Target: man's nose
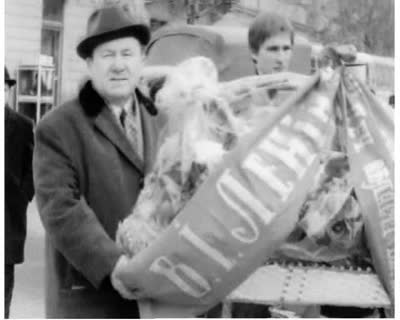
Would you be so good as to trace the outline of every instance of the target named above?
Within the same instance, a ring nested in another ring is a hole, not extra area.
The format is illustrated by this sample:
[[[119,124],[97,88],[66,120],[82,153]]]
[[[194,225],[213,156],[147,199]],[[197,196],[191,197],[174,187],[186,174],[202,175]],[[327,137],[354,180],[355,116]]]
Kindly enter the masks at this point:
[[[283,62],[286,57],[286,51],[282,48],[278,50],[277,55],[277,60],[281,62]]]
[[[113,60],[112,66],[112,70],[116,72],[121,72],[125,70],[125,62],[122,56],[116,55]]]

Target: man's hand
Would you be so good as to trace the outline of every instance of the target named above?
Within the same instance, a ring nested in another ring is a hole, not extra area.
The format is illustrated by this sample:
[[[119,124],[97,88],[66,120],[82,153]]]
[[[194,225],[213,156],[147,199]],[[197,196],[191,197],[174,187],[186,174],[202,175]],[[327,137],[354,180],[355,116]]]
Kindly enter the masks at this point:
[[[331,66],[334,68],[345,63],[351,63],[355,61],[357,56],[357,50],[355,46],[350,44],[344,44],[340,45],[334,44],[326,45],[319,55],[318,60],[319,67]]]
[[[121,256],[117,262],[111,275],[111,281],[112,285],[116,291],[118,291],[121,296],[126,299],[131,300],[136,300],[145,297],[140,293],[139,289],[132,289],[125,286],[125,285],[118,276],[118,273],[126,268],[128,264],[129,259],[126,255],[121,255]]]
[[[341,45],[333,45],[332,47],[335,52],[339,57],[340,59],[346,63],[351,63],[355,61],[357,57],[357,50],[355,46],[350,44],[343,44]]]

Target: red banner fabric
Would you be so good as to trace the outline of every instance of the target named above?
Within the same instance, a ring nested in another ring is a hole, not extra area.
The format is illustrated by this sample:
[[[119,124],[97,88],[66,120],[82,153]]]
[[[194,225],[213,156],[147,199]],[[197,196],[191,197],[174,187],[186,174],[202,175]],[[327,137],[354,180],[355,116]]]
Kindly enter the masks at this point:
[[[379,104],[371,95],[366,87],[357,79],[349,73],[344,72],[342,77],[348,104],[344,104],[346,117],[347,149],[350,166],[350,171],[360,205],[362,210],[365,226],[367,242],[372,256],[375,269],[394,303],[394,181],[394,172],[393,151],[390,144],[394,142],[394,128],[392,120]]]

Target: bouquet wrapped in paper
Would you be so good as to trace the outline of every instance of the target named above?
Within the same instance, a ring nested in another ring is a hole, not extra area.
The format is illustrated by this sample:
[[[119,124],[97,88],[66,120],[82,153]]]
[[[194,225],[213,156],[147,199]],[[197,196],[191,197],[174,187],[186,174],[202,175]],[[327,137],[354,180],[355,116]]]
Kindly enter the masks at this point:
[[[117,242],[127,256],[132,256],[148,246],[171,222],[217,165],[222,162],[226,153],[234,148],[239,138],[250,132],[274,107],[270,105],[267,98],[262,98],[270,87],[289,90],[295,88],[305,77],[300,75],[290,75],[284,74],[273,77],[252,76],[227,83],[219,83],[216,67],[212,61],[204,57],[194,57],[183,62],[175,67],[151,67],[146,70],[142,78],[142,89],[154,102],[161,115],[166,118],[166,123],[160,135],[159,148],[153,170],[145,179],[144,187],[130,216],[120,224],[117,235]],[[259,103],[265,104],[260,108]]]
[[[128,256],[132,256],[148,246],[167,227],[213,170],[216,165],[222,162],[225,154],[235,146],[239,137],[247,132],[249,128],[245,121],[234,115],[226,99],[220,95],[216,67],[208,58],[197,57],[188,60],[175,67],[155,70],[161,73],[160,83],[156,93],[152,92],[155,104],[161,114],[166,117],[166,124],[160,134],[159,149],[152,172],[146,177],[144,186],[131,215],[120,224],[117,235],[117,242]]]
[[[207,58],[192,58],[175,67],[155,68],[144,79],[145,93],[152,98],[167,124],[161,136],[159,150],[152,172],[145,178],[145,185],[131,214],[120,224],[116,240],[129,259],[126,268],[115,276],[140,297],[149,297],[153,306],[176,306],[193,316],[207,310],[226,296],[269,258],[279,255],[292,259],[335,262],[358,254],[366,258],[361,234],[365,228],[375,266],[380,265],[379,273],[390,268],[387,257],[378,257],[382,239],[373,239],[370,229],[372,214],[359,190],[360,178],[355,176],[354,154],[351,148],[358,143],[346,137],[339,137],[346,146],[345,153],[327,153],[337,132],[336,128],[334,100],[340,80],[340,73],[330,67],[305,80],[291,75],[281,74],[274,77],[251,77],[226,83],[218,83],[216,67]],[[290,88],[295,82],[303,84],[282,106],[262,119],[252,104],[252,96],[255,90],[273,87]],[[348,133],[347,126],[358,124],[356,120],[348,122],[350,108],[341,110],[341,120]],[[383,276],[383,283],[390,283],[390,277]]]

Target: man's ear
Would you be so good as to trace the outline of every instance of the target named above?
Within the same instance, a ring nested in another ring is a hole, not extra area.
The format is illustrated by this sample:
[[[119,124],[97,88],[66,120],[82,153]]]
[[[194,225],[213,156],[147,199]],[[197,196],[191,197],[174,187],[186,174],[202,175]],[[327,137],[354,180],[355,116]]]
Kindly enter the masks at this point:
[[[88,57],[85,59],[87,68],[89,74],[91,74],[91,70],[93,62],[93,58],[91,56],[89,57]]]
[[[258,61],[258,55],[257,55],[253,53],[251,55],[251,60],[252,60],[256,75],[257,74],[259,74],[258,69],[258,65],[257,67]]]
[[[144,62],[147,58],[147,52],[146,48],[147,50],[146,46],[142,46],[141,49],[142,59]]]
[[[251,59],[254,65],[257,65],[258,59],[258,55],[253,53],[251,55]]]

